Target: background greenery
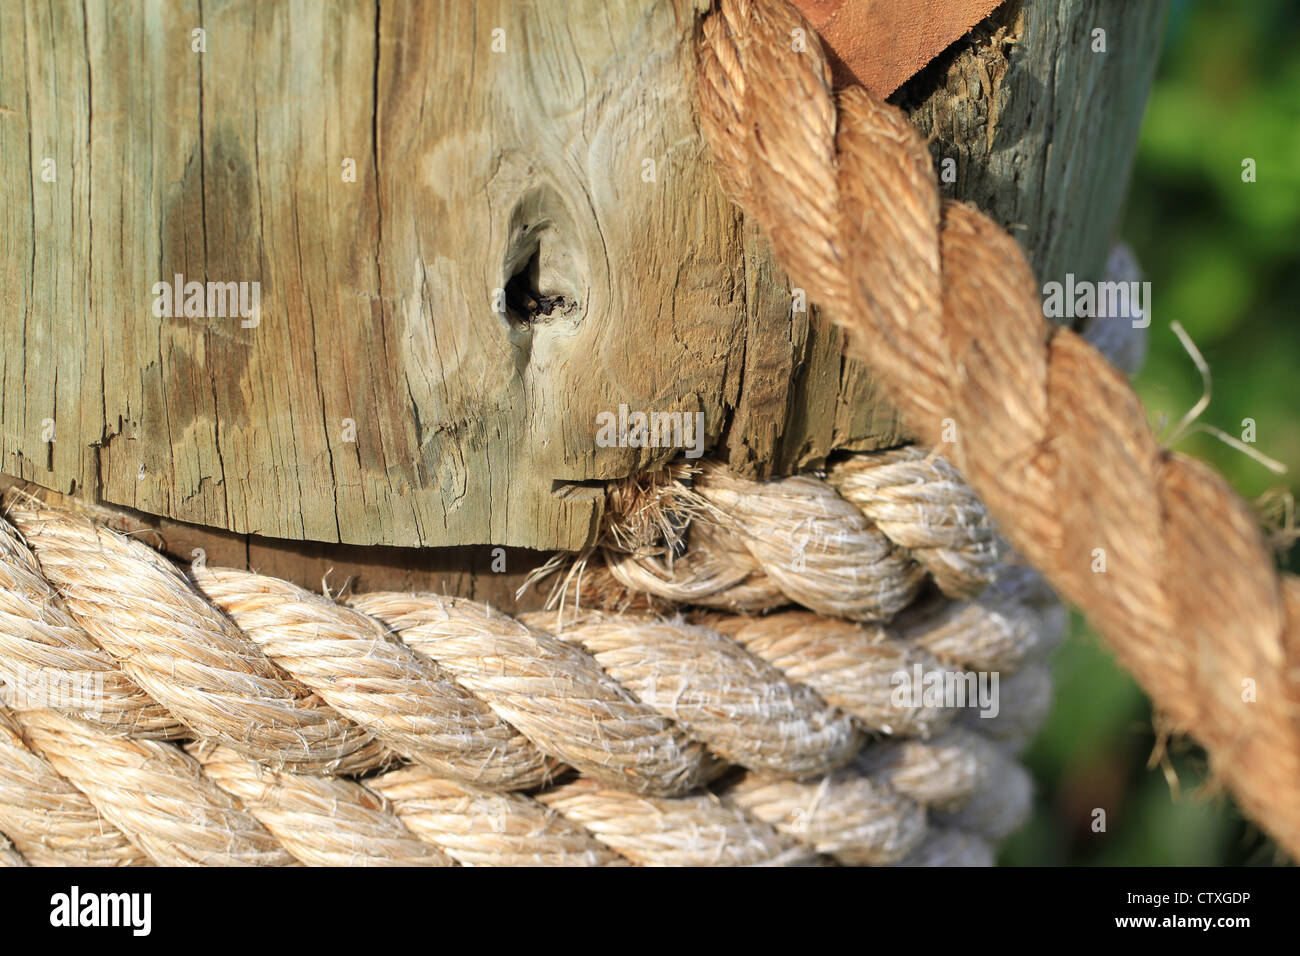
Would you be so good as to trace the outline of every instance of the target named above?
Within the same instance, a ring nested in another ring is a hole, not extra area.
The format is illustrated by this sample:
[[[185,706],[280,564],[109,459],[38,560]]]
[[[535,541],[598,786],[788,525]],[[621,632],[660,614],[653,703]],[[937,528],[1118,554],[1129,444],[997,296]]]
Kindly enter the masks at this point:
[[[1300,288],[1300,4],[1293,0],[1174,0],[1155,86],[1149,101],[1122,232],[1154,286],[1149,358],[1136,383],[1158,435],[1163,422],[1176,423],[1201,395],[1200,376],[1169,327],[1180,320],[1209,363],[1213,377],[1212,404],[1200,420],[1240,438],[1243,418],[1256,420],[1257,449],[1292,469],[1281,477],[1202,432],[1179,439],[1172,447],[1214,463],[1249,500],[1266,494],[1292,492],[1300,485],[1300,337],[1296,327]],[[1026,756],[1039,788],[1031,822],[1005,845],[1000,861],[1010,864],[1270,864],[1284,861],[1277,848],[1239,815],[1228,798],[1208,789],[1204,753],[1188,742],[1172,743],[1162,764],[1147,768],[1157,744],[1148,700],[1081,620],[1074,619],[1070,638],[1054,661],[1057,696],[1050,720]],[[1107,833],[1091,832],[1091,810],[1107,808]],[[1242,160],[1256,159],[1257,183],[1242,183]],[[1293,554],[1282,556],[1296,570]]]

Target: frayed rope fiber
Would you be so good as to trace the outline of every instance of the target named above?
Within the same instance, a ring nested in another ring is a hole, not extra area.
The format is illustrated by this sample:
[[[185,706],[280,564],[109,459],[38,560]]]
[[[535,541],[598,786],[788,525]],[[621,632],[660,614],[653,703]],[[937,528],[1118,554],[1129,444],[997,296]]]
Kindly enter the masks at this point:
[[[893,562],[863,561],[863,581],[880,586],[874,574],[950,578],[955,561],[926,551],[978,554],[972,566],[993,583],[975,597],[929,595],[892,620],[854,621],[796,609],[747,618],[701,608],[665,616],[576,606],[515,619],[468,600],[421,594],[370,593],[343,603],[276,579],[243,571],[195,567],[188,575],[141,542],[110,530],[83,514],[12,492],[0,528],[0,674],[9,704],[0,714],[0,860],[35,864],[612,865],[988,863],[992,848],[1028,811],[1030,780],[1014,758],[1044,717],[1051,690],[1043,658],[1063,632],[1059,606],[1027,568],[987,562],[988,522],[972,512],[966,543],[942,527],[946,495],[970,496],[943,463],[929,456],[895,451],[857,455],[858,468],[929,465],[908,479],[936,486],[916,493],[915,524],[938,523],[931,538],[895,513],[892,534],[921,543],[915,554],[883,537]],[[969,706],[895,701],[893,675],[914,669],[951,673],[983,667],[1005,672],[998,715],[988,720]],[[745,574],[769,574],[791,593],[778,603],[820,600],[822,575],[844,563],[833,536],[766,559]],[[744,549],[762,534],[727,513],[759,515],[773,490],[709,466],[707,482],[729,490],[700,526]],[[810,477],[799,486],[806,507],[870,524],[830,485]],[[34,686],[90,690],[34,703],[20,693]],[[880,495],[861,506],[884,509],[900,483],[882,479]],[[590,575],[617,583],[607,565],[592,565]]]
[[[1197,737],[1246,812],[1300,857],[1300,582],[1278,572],[1251,512],[1212,469],[1162,448],[1150,432],[1142,406],[1121,374],[1079,335],[1046,322],[1031,271],[1014,241],[970,205],[941,202],[927,144],[901,112],[857,87],[833,96],[827,60],[816,41],[797,53],[789,40],[796,28],[816,36],[801,15],[782,0],[720,0],[703,24],[697,60],[701,119],[724,186],[737,204],[758,221],[790,276],[848,332],[850,353],[864,361],[921,443],[938,444],[946,421],[954,422],[958,441],[941,446],[981,498],[1011,544],[1069,601],[1084,610],[1175,728]],[[1106,573],[1093,572],[1096,548],[1105,553]]]

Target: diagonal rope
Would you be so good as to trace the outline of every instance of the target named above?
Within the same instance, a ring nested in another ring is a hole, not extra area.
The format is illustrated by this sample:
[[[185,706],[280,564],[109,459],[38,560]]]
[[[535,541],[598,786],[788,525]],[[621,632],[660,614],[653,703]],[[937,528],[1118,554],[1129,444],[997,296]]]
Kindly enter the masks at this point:
[[[1198,737],[1246,810],[1296,855],[1300,848],[1300,584],[1278,573],[1249,510],[1212,469],[1163,449],[1149,431],[1142,406],[1121,374],[1082,337],[1045,321],[1031,272],[1015,242],[979,212],[963,204],[942,204],[926,144],[902,113],[858,87],[833,96],[825,56],[816,42],[797,53],[790,41],[794,29],[813,35],[802,15],[781,0],[721,0],[703,26],[697,60],[701,119],[726,190],[762,226],[786,271],[848,332],[849,350],[866,363],[921,442],[939,446],[979,495],[1009,541],[1071,602],[1083,609],[1175,726]],[[957,441],[940,445],[947,423],[955,425]]]

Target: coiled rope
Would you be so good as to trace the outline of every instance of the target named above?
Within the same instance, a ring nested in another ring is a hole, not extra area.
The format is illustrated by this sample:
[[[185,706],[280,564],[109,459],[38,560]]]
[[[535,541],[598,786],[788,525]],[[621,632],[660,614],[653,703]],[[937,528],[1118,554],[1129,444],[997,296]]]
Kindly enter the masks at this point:
[[[9,862],[97,864],[685,864],[981,862],[1028,811],[1029,779],[1013,757],[1041,721],[1051,687],[1042,658],[1062,634],[1060,609],[1025,568],[1003,566],[986,592],[972,599],[932,595],[890,624],[857,622],[796,610],[751,619],[705,611],[668,617],[572,608],[514,619],[472,601],[428,595],[369,593],[342,603],[279,580],[243,571],[192,567],[187,575],[149,547],[76,513],[12,492],[0,528],[0,675],[14,706],[0,711],[0,826]],[[919,664],[924,673],[990,668],[1007,674],[996,719],[932,700],[898,704],[892,676]],[[762,571],[815,601],[824,567],[844,561],[833,536],[767,555]],[[943,523],[952,474],[939,460],[908,454],[918,480],[937,484],[912,514],[916,524]],[[880,587],[880,573],[916,577],[924,557],[890,543],[891,562],[863,562],[860,588]],[[726,482],[736,514],[754,515],[770,490],[710,466],[711,481]],[[62,696],[34,705],[17,692],[33,686],[93,688],[93,699]],[[810,477],[799,484],[808,500],[854,510],[828,484]],[[946,537],[948,551],[982,554],[989,527],[975,519],[969,546]],[[897,464],[898,451],[856,455],[860,471]],[[752,539],[731,518],[699,524]],[[890,532],[915,541],[922,531],[896,519]]]
[[[798,11],[780,0],[721,0],[704,22],[698,50],[699,102],[704,128],[726,191],[761,225],[789,276],[847,330],[851,353],[866,362],[919,441],[941,448],[976,491],[1011,543],[1069,601],[1084,610],[1175,728],[1192,733],[1207,749],[1215,772],[1231,786],[1243,809],[1300,857],[1300,582],[1278,572],[1251,512],[1211,468],[1164,449],[1150,432],[1142,406],[1122,376],[1080,336],[1045,321],[1033,276],[1013,239],[969,205],[941,202],[927,145],[901,112],[856,87],[835,95],[820,44],[792,45],[793,30],[815,35]],[[957,441],[941,444],[945,423],[955,424]],[[1106,571],[1095,572],[1097,554],[1104,554]]]

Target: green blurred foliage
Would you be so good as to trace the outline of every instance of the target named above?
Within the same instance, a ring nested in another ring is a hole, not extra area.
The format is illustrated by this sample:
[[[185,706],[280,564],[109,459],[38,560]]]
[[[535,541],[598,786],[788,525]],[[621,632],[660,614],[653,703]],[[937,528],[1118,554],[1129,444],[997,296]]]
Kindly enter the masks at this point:
[[[1212,462],[1248,500],[1274,491],[1274,507],[1260,510],[1278,517],[1277,504],[1300,485],[1300,131],[1300,5],[1293,0],[1174,0],[1157,77],[1145,116],[1122,234],[1134,249],[1153,288],[1149,358],[1136,383],[1157,434],[1173,449]],[[1077,616],[1069,639],[1055,659],[1056,700],[1049,722],[1025,756],[1038,786],[1034,817],[1002,850],[1001,861],[1009,864],[1156,865],[1269,864],[1283,861],[1282,854],[1207,781],[1204,753],[1185,740],[1159,750],[1148,700]],[[1256,421],[1256,449],[1292,469],[1282,477],[1202,431],[1172,435],[1174,426],[1203,394],[1200,374],[1170,327],[1179,320],[1210,365],[1213,401],[1199,420],[1240,439],[1246,418]],[[1107,809],[1106,833],[1092,832],[1092,812],[1097,806]],[[1256,183],[1241,179],[1245,158],[1256,160]],[[1295,570],[1294,553],[1281,558]]]

